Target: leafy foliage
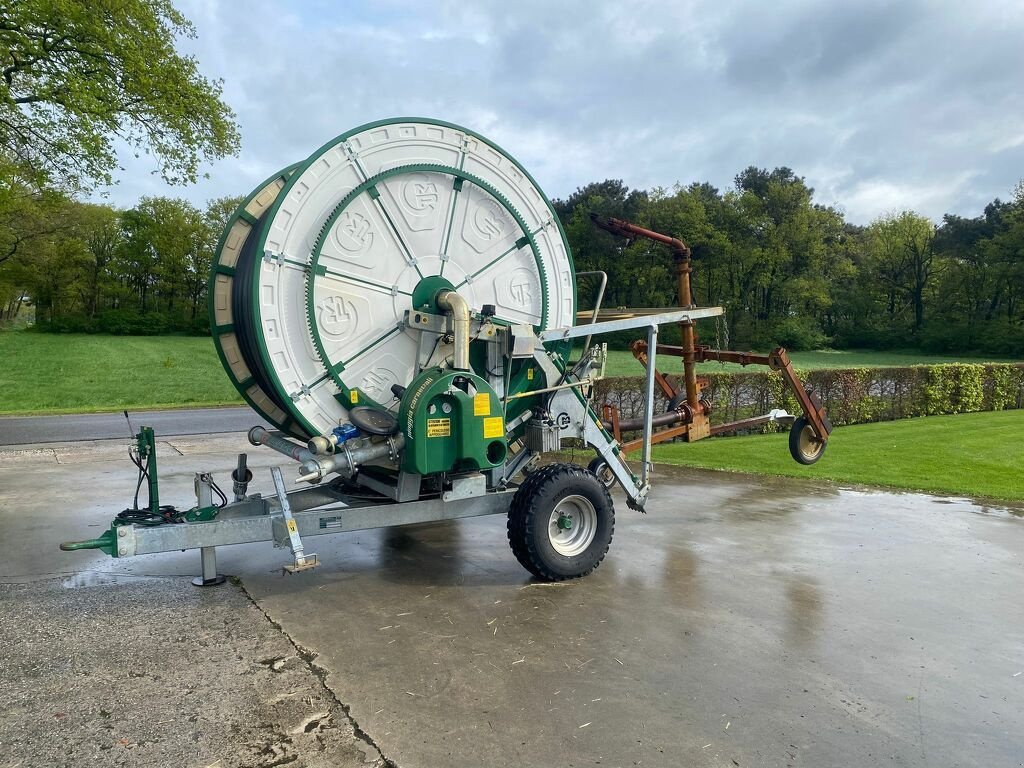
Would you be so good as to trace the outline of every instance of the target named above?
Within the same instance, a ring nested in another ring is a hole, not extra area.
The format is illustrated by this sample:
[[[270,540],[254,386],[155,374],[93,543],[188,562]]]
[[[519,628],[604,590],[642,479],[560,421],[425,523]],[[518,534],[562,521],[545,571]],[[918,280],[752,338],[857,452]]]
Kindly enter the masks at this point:
[[[22,221],[10,229],[21,237],[12,256],[0,268],[0,297],[8,300],[0,308],[0,319],[12,320],[27,302],[31,302],[40,328],[65,333],[95,332],[134,335],[151,335],[169,332],[206,332],[205,291],[212,255],[228,214],[240,202],[235,198],[215,199],[204,212],[184,200],[163,197],[143,198],[135,208],[119,212],[105,206],[85,204],[60,196],[36,201],[34,205],[53,208],[50,216],[42,219],[55,224],[46,230]],[[0,238],[5,232],[0,218]]]
[[[116,161],[116,140],[155,156],[164,179],[171,183],[195,182],[200,162],[236,152],[240,142],[232,111],[221,100],[221,83],[203,78],[194,59],[175,52],[176,37],[194,37],[194,27],[166,0],[0,0],[0,153],[33,185],[52,183],[72,189],[111,183]]]
[[[638,193],[613,180],[587,185],[555,205],[568,235],[579,270],[603,270],[610,276],[605,306],[674,306],[677,300],[669,250],[644,240],[628,242],[591,227],[589,212],[625,218],[685,240],[694,252],[693,287],[698,304],[725,306],[730,338],[740,346],[770,347],[780,343],[795,350],[829,346],[865,348],[918,348],[933,352],[978,352],[1003,355],[1024,355],[1024,192],[1019,190],[1011,203],[996,200],[976,219],[947,215],[938,227],[912,210],[888,214],[864,228],[847,224],[839,211],[815,203],[813,190],[789,168],[763,169],[749,167],[736,176],[734,188],[721,192],[707,183]],[[620,345],[630,341],[624,337],[611,340]],[[588,301],[585,285],[580,300]]]

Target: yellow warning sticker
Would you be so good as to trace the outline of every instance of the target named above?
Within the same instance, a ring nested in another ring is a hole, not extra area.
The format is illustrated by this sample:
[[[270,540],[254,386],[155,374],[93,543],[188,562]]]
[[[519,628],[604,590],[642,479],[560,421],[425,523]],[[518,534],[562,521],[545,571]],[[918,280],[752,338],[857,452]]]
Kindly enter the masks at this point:
[[[358,390],[354,389],[350,391],[350,403],[354,404],[358,403],[359,399]]]
[[[427,437],[449,437],[451,432],[450,429],[450,418],[427,419]]]
[[[534,370],[531,366],[527,371],[527,379],[531,382],[534,378]]]
[[[486,392],[475,394],[474,399],[474,416],[489,416],[490,412],[490,395]]]
[[[292,519],[287,520],[287,527],[289,532],[293,534],[297,532],[297,527],[296,522]]]
[[[501,416],[496,416],[483,419],[483,435],[485,439],[500,438],[504,436],[505,430],[503,420]]]

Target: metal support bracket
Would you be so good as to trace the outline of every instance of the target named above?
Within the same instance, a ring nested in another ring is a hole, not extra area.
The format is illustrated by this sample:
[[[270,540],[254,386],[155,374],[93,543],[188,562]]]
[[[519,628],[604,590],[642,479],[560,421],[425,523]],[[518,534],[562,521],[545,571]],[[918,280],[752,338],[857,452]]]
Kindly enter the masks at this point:
[[[603,459],[627,495],[627,502],[631,508],[642,510],[650,487],[634,475],[619,453],[617,441],[601,426],[600,419],[577,388],[562,388],[552,392],[546,408],[558,422],[562,413],[569,418],[566,425],[560,429],[560,438],[579,438],[592,447]],[[536,350],[534,358],[549,380],[557,380],[561,374],[543,351]]]
[[[313,568],[320,564],[316,554],[306,554],[298,531],[298,527],[291,509],[281,471],[279,467],[272,467],[271,472],[275,489],[280,506],[280,515],[275,515],[273,522],[273,532],[275,546],[289,546],[294,556],[294,564],[282,567],[285,572],[292,573]]]
[[[442,495],[442,500],[446,502],[486,495],[487,491],[486,477],[481,473],[478,472],[460,477],[453,478],[451,490],[445,491]]]
[[[646,374],[645,386],[646,404],[644,418],[641,481],[641,487],[647,487],[652,466],[651,461],[651,453],[653,422],[655,376],[656,368],[656,356],[658,332],[657,324],[651,324],[648,329],[647,341],[649,359]]]
[[[225,583],[226,579],[224,575],[218,574],[216,562],[216,548],[211,546],[200,548],[201,560],[201,575],[193,578],[191,582],[194,586],[201,587],[205,587],[219,585]]]

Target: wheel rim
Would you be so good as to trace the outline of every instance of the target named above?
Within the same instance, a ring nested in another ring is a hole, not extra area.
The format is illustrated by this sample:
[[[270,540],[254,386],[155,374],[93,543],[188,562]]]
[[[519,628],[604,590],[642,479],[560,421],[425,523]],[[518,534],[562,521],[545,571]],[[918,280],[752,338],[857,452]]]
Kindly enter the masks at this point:
[[[799,449],[802,455],[809,459],[816,457],[823,449],[824,443],[816,438],[813,428],[808,423],[801,431],[799,437]]]
[[[553,549],[559,554],[566,557],[574,557],[583,553],[595,539],[597,530],[597,513],[593,504],[585,497],[578,495],[570,495],[561,500],[554,508],[549,519],[548,529],[549,539]]]

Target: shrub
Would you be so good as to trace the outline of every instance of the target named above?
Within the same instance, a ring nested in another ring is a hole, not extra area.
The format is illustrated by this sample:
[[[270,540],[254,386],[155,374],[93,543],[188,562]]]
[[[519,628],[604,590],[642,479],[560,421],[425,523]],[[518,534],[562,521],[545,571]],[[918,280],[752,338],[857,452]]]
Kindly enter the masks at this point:
[[[56,333],[93,333],[121,335],[148,336],[170,334],[209,335],[209,321],[206,313],[200,313],[195,320],[180,315],[152,312],[143,314],[133,309],[113,309],[101,312],[94,318],[78,315],[62,316],[41,324],[37,327],[38,331]]]
[[[834,425],[893,420],[916,416],[1024,408],[1024,364],[1001,364],[959,364],[882,368],[830,369],[799,373],[803,382],[819,396]],[[778,372],[768,371],[736,372],[722,371],[701,376],[708,382],[703,395],[712,405],[712,422],[717,424],[766,413],[777,406],[796,413],[799,406]],[[644,379],[640,377],[608,378],[595,384],[595,401],[599,406],[605,402],[617,405],[623,418],[639,417],[644,411]],[[654,412],[663,412],[668,404],[659,394]],[[674,386],[681,387],[679,377],[668,375]]]
[[[812,319],[801,317],[792,317],[784,320],[774,326],[772,334],[773,339],[766,347],[782,346],[791,351],[803,351],[820,349],[827,346],[830,341]]]

